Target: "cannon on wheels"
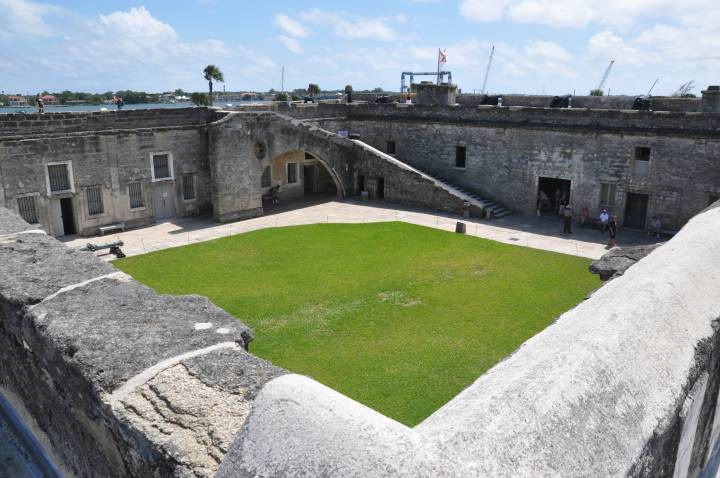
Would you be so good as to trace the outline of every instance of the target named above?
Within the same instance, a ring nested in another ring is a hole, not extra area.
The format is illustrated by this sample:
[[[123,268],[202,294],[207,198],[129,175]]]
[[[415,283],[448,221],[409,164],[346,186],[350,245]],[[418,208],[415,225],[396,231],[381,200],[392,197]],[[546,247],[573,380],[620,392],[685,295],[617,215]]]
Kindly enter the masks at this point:
[[[95,244],[89,243],[78,250],[81,251],[96,252],[102,250],[109,249],[109,254],[114,254],[118,258],[123,258],[127,256],[122,252],[123,251],[119,248],[125,244],[121,241],[118,241],[110,243]]]

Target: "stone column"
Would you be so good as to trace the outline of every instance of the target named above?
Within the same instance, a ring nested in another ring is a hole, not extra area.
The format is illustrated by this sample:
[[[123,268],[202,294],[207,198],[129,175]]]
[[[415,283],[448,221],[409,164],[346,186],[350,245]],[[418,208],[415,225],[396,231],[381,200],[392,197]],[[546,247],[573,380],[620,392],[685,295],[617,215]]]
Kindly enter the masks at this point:
[[[712,86],[708,86],[707,90],[702,91],[702,97],[701,108],[702,112],[709,113],[720,113],[720,86],[716,85]]]

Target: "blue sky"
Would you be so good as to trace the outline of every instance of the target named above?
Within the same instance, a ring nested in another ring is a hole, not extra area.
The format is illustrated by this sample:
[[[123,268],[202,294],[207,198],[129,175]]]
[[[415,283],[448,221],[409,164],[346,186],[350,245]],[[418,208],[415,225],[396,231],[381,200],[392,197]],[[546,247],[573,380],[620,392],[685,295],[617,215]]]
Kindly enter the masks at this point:
[[[473,0],[316,1],[194,0],[178,1],[62,1],[0,0],[0,91],[27,93],[68,89],[100,92],[129,89],[157,92],[180,88],[196,92],[207,88],[200,71],[207,63],[214,63],[224,71],[229,90],[263,90],[280,88],[281,66],[286,66],[286,89],[305,87],[310,81],[328,89],[351,84],[357,89],[380,87],[397,91],[401,71],[435,70],[438,47],[446,50],[454,81],[465,91],[480,90],[491,46],[497,47],[488,87],[491,93],[585,94],[597,85],[610,59],[617,61],[605,87],[613,94],[645,94],[656,77],[660,79],[653,94],[669,94],[691,79],[698,85],[696,92],[710,84],[720,84],[720,3],[716,0]]]

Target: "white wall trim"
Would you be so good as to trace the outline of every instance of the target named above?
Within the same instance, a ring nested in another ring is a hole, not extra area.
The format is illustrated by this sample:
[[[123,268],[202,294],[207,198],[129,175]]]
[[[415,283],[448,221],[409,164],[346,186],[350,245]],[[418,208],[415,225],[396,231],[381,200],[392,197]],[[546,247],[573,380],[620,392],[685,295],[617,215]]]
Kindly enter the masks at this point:
[[[149,153],[149,157],[150,167],[152,182],[169,181],[174,181],[174,162],[173,153],[170,151],[161,151],[159,152],[153,152]],[[156,178],[155,175],[153,158],[159,155],[168,155],[168,164],[170,177],[164,178]]]
[[[59,161],[49,162],[45,163],[44,168],[46,183],[47,192],[48,196],[71,193],[75,194],[74,178],[72,164],[72,160],[66,160],[64,161]],[[49,175],[49,166],[53,166],[55,165],[66,165],[68,174],[68,180],[70,185],[70,189],[66,190],[58,191],[51,191]]]

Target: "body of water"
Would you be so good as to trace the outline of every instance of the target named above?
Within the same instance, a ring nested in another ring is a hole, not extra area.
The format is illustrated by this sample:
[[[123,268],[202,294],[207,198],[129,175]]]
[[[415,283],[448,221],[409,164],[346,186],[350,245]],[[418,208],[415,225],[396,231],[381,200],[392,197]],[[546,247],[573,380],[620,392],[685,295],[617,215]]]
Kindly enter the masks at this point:
[[[107,105],[103,104],[99,105],[81,104],[76,105],[54,106],[45,106],[45,113],[62,112],[95,112],[104,109],[110,111],[118,110],[116,106],[111,104]],[[157,109],[189,108],[195,106],[191,103],[146,103],[144,104],[125,104],[122,110]],[[37,107],[33,106],[23,107],[19,108],[15,107],[0,107],[0,114],[5,113],[37,113]],[[270,101],[241,101],[234,103],[230,103],[233,107],[273,103]],[[228,103],[216,103],[215,106],[226,107]]]

